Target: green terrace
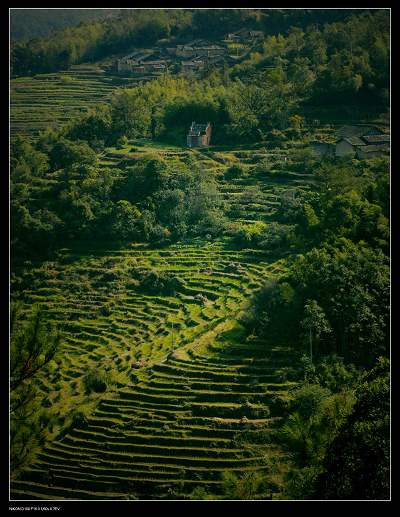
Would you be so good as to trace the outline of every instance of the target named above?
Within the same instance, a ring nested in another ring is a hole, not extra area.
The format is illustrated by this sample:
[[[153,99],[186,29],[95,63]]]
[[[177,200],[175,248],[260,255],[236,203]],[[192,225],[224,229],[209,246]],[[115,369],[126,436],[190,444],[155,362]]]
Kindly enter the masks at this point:
[[[290,398],[290,390],[295,384],[281,368],[295,370],[299,359],[286,347],[270,347],[258,342],[226,343],[226,335],[242,336],[233,317],[246,305],[249,295],[270,275],[279,275],[283,264],[270,262],[265,253],[233,249],[225,242],[172,244],[168,249],[151,249],[143,245],[122,249],[64,250],[59,261],[37,267],[38,284],[25,292],[26,299],[42,306],[50,319],[60,325],[65,335],[63,348],[57,362],[38,379],[38,386],[45,394],[46,407],[59,419],[53,437],[32,466],[12,486],[12,497],[51,498],[59,486],[58,496],[79,499],[84,492],[86,498],[107,498],[109,494],[134,494],[141,498],[153,497],[168,498],[170,493],[178,491],[184,498],[196,486],[203,484],[217,497],[221,490],[221,472],[229,470],[241,472],[245,469],[266,469],[271,458],[282,454],[272,443],[262,448],[236,444],[237,432],[272,429],[279,416],[279,404]],[[170,296],[144,294],[134,282],[127,282],[135,267],[144,270],[154,269],[172,272],[183,281],[182,291]],[[95,366],[112,373],[114,381],[107,393],[85,394],[83,380],[86,372]],[[65,414],[82,405],[88,409],[84,422],[68,424]],[[53,475],[53,486],[45,485],[50,468]],[[225,271],[233,262],[238,272]]]
[[[70,70],[56,73],[40,74],[33,77],[22,77],[10,80],[10,119],[11,135],[23,134],[31,136],[37,136],[38,132],[49,127],[58,128],[79,114],[108,100],[112,92],[117,88],[136,84],[138,79],[130,78],[122,78],[108,74],[102,69],[95,65],[73,65]],[[141,82],[151,78],[140,78]]]

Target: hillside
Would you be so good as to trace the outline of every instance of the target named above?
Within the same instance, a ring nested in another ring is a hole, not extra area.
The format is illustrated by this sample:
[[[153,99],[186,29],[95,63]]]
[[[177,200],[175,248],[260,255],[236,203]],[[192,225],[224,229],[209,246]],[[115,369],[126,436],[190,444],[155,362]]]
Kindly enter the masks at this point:
[[[11,214],[10,406],[11,500],[227,500],[388,499],[389,490],[390,227],[389,14],[387,10],[342,10],[219,9],[143,10],[114,19],[91,21],[59,32],[57,46],[49,37],[15,45],[12,55],[10,180]],[[206,126],[210,142],[198,144]],[[194,120],[200,131],[187,134]]]
[[[292,382],[279,379],[290,376],[290,367],[296,368],[296,353],[283,344],[246,341],[235,318],[246,305],[246,301],[267,277],[280,274],[285,263],[252,249],[238,250],[223,241],[206,242],[198,240],[164,248],[136,246],[110,249],[100,247],[64,250],[61,258],[32,270],[33,278],[43,277],[36,288],[24,291],[23,301],[43,306],[50,321],[58,323],[65,336],[65,344],[57,363],[63,365],[63,371],[44,372],[37,384],[51,410],[54,432],[64,429],[59,437],[39,455],[38,460],[22,478],[12,484],[12,497],[48,498],[52,496],[74,498],[121,498],[133,493],[138,497],[163,498],[171,492],[183,495],[197,486],[203,486],[218,495],[222,472],[265,469],[270,461],[281,454],[273,445],[257,452],[243,451],[234,444],[242,432],[254,432],[279,418],[279,400],[288,397]],[[228,201],[227,214],[240,222],[273,217],[275,197],[291,185],[291,180],[276,183],[250,178],[233,182],[220,181],[220,195]],[[125,282],[133,268],[173,273],[184,283],[176,296],[143,295]],[[92,368],[114,372],[116,383],[110,394],[85,397],[83,377]],[[177,151],[173,149],[152,147],[152,151],[172,160],[189,153],[209,167],[219,167],[212,152],[205,157],[197,151]],[[83,427],[72,423],[64,416],[89,403]],[[97,464],[98,443],[109,451]],[[104,153],[104,162],[119,160],[115,152]],[[294,185],[307,187],[307,182],[294,177]],[[46,482],[49,469],[55,476],[51,486]],[[251,150],[241,149],[239,155],[253,154]],[[235,151],[225,154],[234,158]],[[268,198],[266,209],[260,211]],[[126,156],[121,148],[120,157]]]
[[[42,38],[62,29],[79,25],[80,23],[112,16],[118,16],[118,10],[114,9],[43,9],[37,8],[35,9],[11,9],[10,16],[10,36],[12,42],[19,41],[25,41],[37,38]]]

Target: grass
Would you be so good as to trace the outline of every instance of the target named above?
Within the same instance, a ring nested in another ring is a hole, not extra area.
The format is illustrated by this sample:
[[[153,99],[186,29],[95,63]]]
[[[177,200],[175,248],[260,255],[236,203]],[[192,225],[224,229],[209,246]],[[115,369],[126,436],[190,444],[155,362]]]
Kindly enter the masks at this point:
[[[277,476],[275,471],[269,473],[267,456],[279,459],[281,453],[274,443],[259,448],[255,455],[251,448],[235,446],[233,439],[236,434],[261,428],[269,432],[280,415],[276,400],[287,401],[294,383],[291,377],[298,364],[297,354],[283,343],[259,342],[249,337],[236,319],[264,280],[285,272],[285,259],[261,250],[237,249],[225,238],[209,242],[196,237],[161,249],[137,243],[121,247],[109,242],[81,243],[60,252],[57,260],[30,266],[34,280],[24,292],[24,301],[41,305],[49,318],[61,328],[65,337],[57,363],[52,363],[38,380],[37,387],[49,401],[48,413],[54,424],[46,445],[35,462],[11,487],[12,498],[85,498],[92,499],[125,498],[134,493],[139,498],[168,498],[172,489],[184,497],[196,487],[203,486],[216,497],[222,489],[221,472],[263,469],[266,475]],[[184,159],[189,152],[205,166],[213,166],[230,221],[269,221],[274,219],[280,193],[294,186],[310,188],[312,184],[307,177],[270,178],[252,171],[259,160],[276,154],[276,150],[242,148],[210,149],[205,153],[142,140],[133,140],[120,149],[108,148],[101,157],[103,166],[125,167],[138,155],[154,153],[174,162]],[[133,267],[170,272],[179,277],[185,287],[173,296],[144,294],[134,283],[126,282]],[[227,181],[220,172],[234,162],[241,163],[248,173],[242,178]],[[75,69],[75,79],[65,82],[66,88],[87,79]],[[57,78],[48,82],[61,95]],[[47,474],[51,468],[55,482],[50,487]],[[206,294],[208,300],[205,306],[195,297]],[[104,391],[95,390],[99,376]],[[88,383],[89,372],[95,372],[92,381]],[[282,156],[291,150],[278,150]],[[275,166],[285,169],[284,161]],[[94,70],[91,80],[98,80]]]

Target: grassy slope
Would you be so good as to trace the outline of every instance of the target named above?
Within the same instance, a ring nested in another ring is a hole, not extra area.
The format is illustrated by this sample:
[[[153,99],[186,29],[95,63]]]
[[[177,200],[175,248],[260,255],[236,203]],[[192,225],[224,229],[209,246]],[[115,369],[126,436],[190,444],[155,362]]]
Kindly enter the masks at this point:
[[[66,336],[65,344],[57,362],[38,382],[54,420],[48,446],[40,453],[34,465],[12,484],[12,498],[49,499],[53,498],[98,499],[122,498],[132,494],[141,498],[166,498],[173,492],[181,498],[200,484],[216,495],[221,491],[221,471],[264,470],[273,482],[279,480],[280,452],[274,444],[253,448],[237,444],[237,432],[271,428],[279,415],[279,399],[287,399],[292,384],[289,376],[298,363],[296,354],[283,343],[262,343],[246,338],[235,318],[266,278],[284,272],[284,259],[255,250],[236,250],[226,241],[206,242],[196,239],[158,250],[135,244],[122,249],[108,245],[86,246],[63,250],[58,261],[36,267],[37,284],[25,293],[27,301],[38,302],[47,310],[48,316],[62,327]],[[158,153],[168,160],[179,160],[191,152],[204,168],[211,168],[218,178],[221,194],[226,201],[226,213],[231,219],[244,221],[273,220],[277,195],[283,190],[297,186],[309,187],[309,178],[295,175],[275,180],[251,175],[251,169],[259,159],[276,156],[275,168],[289,166],[280,157],[291,150],[244,149],[217,151],[197,151],[135,141],[123,149],[108,149],[101,158],[105,167],[148,153]],[[174,297],[141,295],[129,280],[131,267],[153,268],[175,272],[185,283],[185,290]],[[86,395],[81,380],[90,366],[104,367],[114,381],[107,393]],[[227,182],[220,173],[230,164],[237,162],[248,168],[249,176]],[[74,407],[87,414],[87,423],[71,426],[70,412]],[[208,297],[205,304],[195,297],[199,293]],[[55,479],[50,483],[48,477],[50,468]]]
[[[74,65],[67,71],[45,74],[39,74],[34,77],[23,77],[10,80],[10,124],[12,136],[20,134],[35,137],[40,131],[50,127],[58,128],[80,113],[107,101],[114,89],[126,85],[135,85],[139,79],[131,78],[126,78],[105,73],[103,69],[97,65]],[[150,76],[140,80],[147,80]]]

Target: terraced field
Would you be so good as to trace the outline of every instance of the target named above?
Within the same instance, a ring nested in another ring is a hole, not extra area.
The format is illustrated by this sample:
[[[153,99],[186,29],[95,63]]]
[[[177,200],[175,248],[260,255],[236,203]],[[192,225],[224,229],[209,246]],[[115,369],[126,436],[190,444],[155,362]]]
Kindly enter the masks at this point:
[[[132,493],[139,497],[167,497],[171,490],[182,495],[199,485],[205,485],[216,493],[220,490],[221,471],[267,468],[274,454],[274,448],[248,450],[235,445],[235,434],[241,429],[252,429],[273,423],[275,416],[268,405],[280,397],[286,398],[289,383],[280,381],[280,368],[289,366],[288,351],[279,347],[266,350],[262,343],[250,342],[225,348],[223,339],[219,350],[218,338],[235,325],[235,317],[251,294],[267,276],[279,274],[283,265],[278,262],[270,264],[262,254],[251,251],[235,251],[220,243],[173,245],[166,250],[153,250],[142,247],[98,253],[94,250],[83,259],[80,251],[65,254],[58,264],[50,264],[40,286],[26,293],[27,300],[41,304],[51,318],[64,329],[66,340],[60,361],[62,369],[46,373],[38,383],[54,413],[65,423],[65,415],[85,399],[82,381],[85,371],[94,365],[113,372],[116,382],[112,391],[92,400],[94,409],[83,426],[72,426],[66,435],[53,441],[40,455],[34,466],[12,485],[12,498],[50,498],[54,496],[72,498],[119,498]],[[182,279],[184,287],[174,296],[151,296],[142,294],[127,281],[131,270],[137,267],[170,271]],[[54,486],[48,486],[50,469],[54,474]]]
[[[107,73],[101,68],[95,65],[74,65],[69,70],[56,73],[40,74],[33,77],[23,77],[10,80],[10,120],[11,136],[22,134],[33,137],[37,135],[39,131],[51,127],[58,128],[76,116],[101,103],[106,102],[115,88],[132,85],[136,83],[138,79],[113,76]],[[143,81],[152,77],[139,79]]]
[[[255,149],[243,149],[239,150],[229,149],[223,152],[213,150],[183,149],[179,147],[151,143],[146,140],[131,140],[126,147],[118,149],[114,148],[107,149],[100,158],[100,166],[108,169],[117,168],[122,169],[138,158],[148,155],[156,155],[163,158],[172,165],[177,162],[183,161],[190,156],[194,157],[203,170],[209,170],[213,172],[217,181],[219,194],[224,202],[226,215],[232,221],[250,224],[260,220],[266,222],[274,220],[275,212],[280,203],[279,198],[284,193],[293,192],[298,189],[305,190],[312,188],[314,181],[310,174],[287,171],[295,162],[290,158],[294,148],[282,149],[267,149],[261,146]],[[224,172],[229,165],[241,164],[246,173],[243,177],[234,179],[224,177]],[[271,164],[271,170],[275,175],[266,175],[255,170],[256,165],[262,160],[268,160]],[[283,172],[284,178],[278,175]]]
[[[285,269],[285,261],[260,250],[234,248],[229,240],[209,241],[195,239],[162,248],[133,244],[127,248],[110,247],[109,243],[61,250],[56,261],[32,267],[34,280],[23,293],[25,301],[40,304],[50,320],[58,324],[65,337],[62,351],[37,382],[52,420],[47,446],[38,455],[34,464],[17,479],[12,480],[11,499],[142,499],[187,498],[194,489],[204,488],[217,498],[222,494],[222,473],[230,471],[239,473],[262,470],[270,481],[271,497],[279,488],[282,451],[266,438],[280,418],[282,404],[289,398],[299,360],[296,353],[279,342],[259,342],[245,334],[237,319],[253,294],[267,278],[280,275]],[[100,167],[122,169],[138,157],[155,153],[171,163],[186,159],[190,153],[202,168],[214,171],[229,220],[249,223],[273,220],[280,194],[296,188],[308,189],[313,183],[306,174],[266,175],[256,171],[255,166],[260,160],[269,159],[277,172],[286,168],[291,156],[290,149],[191,150],[132,140],[124,149],[109,148],[100,158]],[[136,273],[150,270],[165,271],[179,278],[180,286],[174,295],[154,295],[144,292],[136,280]],[[105,393],[86,393],[84,375],[94,368],[108,373],[111,384]],[[225,179],[224,170],[233,163],[241,163],[248,173],[237,179]],[[263,445],[255,445],[250,438],[263,432]],[[82,413],[78,419],[73,418],[77,410]]]

